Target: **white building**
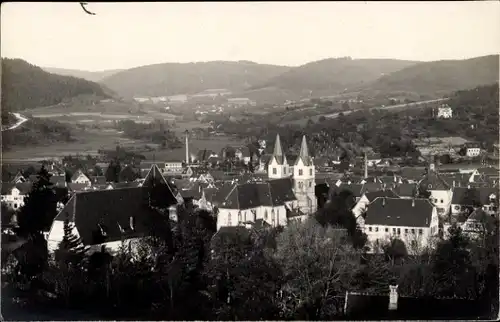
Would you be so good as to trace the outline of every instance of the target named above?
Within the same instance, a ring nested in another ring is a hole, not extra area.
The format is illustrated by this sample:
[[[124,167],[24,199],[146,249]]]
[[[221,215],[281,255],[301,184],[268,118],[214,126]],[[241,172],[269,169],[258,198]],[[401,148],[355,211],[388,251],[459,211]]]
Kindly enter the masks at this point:
[[[424,176],[418,183],[418,187],[419,191],[426,190],[430,192],[430,200],[437,209],[437,214],[441,217],[448,215],[451,203],[452,197],[452,190],[449,184],[436,172],[435,165],[432,163],[429,168],[428,172]]]
[[[489,215],[494,214],[498,211],[498,188],[482,187],[475,188],[467,187],[453,187],[453,194],[451,204],[451,214],[455,216],[465,211],[469,208],[474,207],[480,205],[483,210]]]
[[[439,234],[439,220],[436,208],[426,199],[413,199],[391,198],[379,197],[370,203],[364,216],[361,228],[367,236],[369,246],[372,252],[378,251],[376,246],[389,242],[393,237],[402,240],[405,244],[409,253],[417,253],[424,248],[431,245],[431,240]]]
[[[15,210],[19,210],[24,204],[24,200],[27,196],[31,189],[31,183],[19,183],[15,184],[11,183],[2,183],[1,202],[5,204],[9,208]]]
[[[315,193],[315,168],[312,157],[310,157],[305,136],[303,137],[299,154],[295,162],[293,167],[290,166],[286,157],[284,154],[282,149],[279,135],[277,135],[275,143],[274,151],[268,166],[268,175],[269,179],[289,178],[290,176],[293,180],[293,189],[298,201],[298,207],[304,214],[313,214],[317,209],[317,203]]]
[[[92,182],[88,176],[84,174],[81,170],[77,170],[73,175],[70,182],[80,184],[85,184],[88,186],[89,186],[93,183]]]
[[[441,118],[446,119],[452,118],[453,111],[451,107],[449,105],[445,104],[444,104],[439,107],[438,106],[438,111],[437,118]]]
[[[399,196],[389,189],[382,189],[382,190],[364,193],[358,201],[352,210],[352,212],[356,218],[357,218],[366,212],[368,205],[372,202],[377,198],[379,197],[394,198],[399,198]]]
[[[466,156],[469,157],[475,157],[479,156],[481,152],[481,148],[479,143],[475,143],[471,142],[465,144]]]
[[[174,160],[170,160],[165,162],[165,166],[164,168],[166,173],[181,173],[183,169],[183,163],[182,161]]]

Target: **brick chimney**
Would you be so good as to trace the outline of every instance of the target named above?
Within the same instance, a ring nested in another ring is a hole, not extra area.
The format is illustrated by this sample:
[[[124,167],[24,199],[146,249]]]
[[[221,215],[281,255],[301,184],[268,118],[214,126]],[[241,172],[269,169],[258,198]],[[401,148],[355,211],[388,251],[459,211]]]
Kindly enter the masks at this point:
[[[390,292],[389,297],[389,310],[397,310],[398,304],[398,293],[397,288],[398,290],[398,285],[389,285]]]

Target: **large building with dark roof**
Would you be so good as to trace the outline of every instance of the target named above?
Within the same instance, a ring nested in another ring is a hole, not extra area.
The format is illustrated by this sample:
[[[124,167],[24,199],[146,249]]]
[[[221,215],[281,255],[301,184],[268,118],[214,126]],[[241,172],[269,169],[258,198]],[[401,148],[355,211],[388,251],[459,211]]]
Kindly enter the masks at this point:
[[[409,253],[417,253],[428,245],[432,238],[437,237],[439,230],[439,220],[436,207],[427,199],[420,199],[414,198],[410,199],[396,198],[378,197],[368,205],[365,215],[357,221],[362,229],[366,234],[368,239],[368,243],[371,247],[371,251],[377,252],[377,245],[381,245],[387,242],[392,238],[397,238],[402,240],[407,246]]]
[[[122,240],[129,242],[148,235],[159,219],[160,214],[153,208],[171,208],[179,203],[174,192],[157,167],[154,164],[144,183],[141,187],[128,187],[116,189],[82,191],[74,193],[55,218],[48,234],[48,242],[49,250],[54,251],[62,240],[64,235],[64,223],[67,219],[74,226],[73,233],[81,238],[84,245],[89,246],[105,246],[115,252],[119,248]]]
[[[227,185],[214,196],[218,200],[217,205],[217,228],[232,226],[239,226],[245,223],[262,220],[273,227],[280,226],[285,226],[287,223],[288,214],[296,208],[298,203],[293,190],[292,182],[290,178],[284,178],[282,179],[270,180],[266,182],[258,182]]]

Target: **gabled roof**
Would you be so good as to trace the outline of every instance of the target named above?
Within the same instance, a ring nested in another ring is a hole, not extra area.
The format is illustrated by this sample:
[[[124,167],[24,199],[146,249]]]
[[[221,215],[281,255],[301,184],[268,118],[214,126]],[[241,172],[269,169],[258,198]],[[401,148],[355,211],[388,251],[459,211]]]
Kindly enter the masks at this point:
[[[428,172],[419,182],[419,187],[430,190],[448,190],[450,189],[450,185],[444,180],[441,177],[437,172],[433,171],[428,171]]]
[[[423,169],[411,167],[403,167],[399,170],[401,171],[401,176],[405,179],[414,180],[418,180],[422,178],[425,173],[425,170]]]
[[[395,198],[399,198],[399,196],[398,195],[394,193],[394,191],[387,189],[383,190],[380,190],[372,192],[368,192],[364,194],[366,198],[370,201],[372,201],[379,197]]]
[[[309,153],[309,150],[307,145],[306,136],[304,135],[302,139],[300,151],[298,156],[294,163],[296,166],[301,159],[304,165],[305,166],[309,166],[313,165],[313,162],[311,157]]]
[[[368,205],[366,215],[365,224],[370,225],[396,226],[419,227],[429,227],[431,222],[433,206],[427,199],[412,199],[390,198],[379,197]]]
[[[60,176],[52,175],[49,180],[50,180],[50,182],[56,185],[64,185],[66,182],[66,176],[64,175]]]
[[[106,184],[106,177],[104,176],[93,176],[89,178],[91,179],[92,185],[101,185]]]
[[[271,194],[273,197],[274,203],[280,204],[283,202],[287,202],[297,200],[297,199],[293,191],[293,182],[291,178],[284,178],[278,179],[269,180],[268,183],[270,187]]]
[[[8,182],[10,183],[4,182],[6,183],[2,183],[1,188],[1,195],[9,195],[16,184]]]
[[[478,173],[484,175],[490,175],[497,176],[497,178],[500,174],[499,170],[493,167],[484,167],[477,169]]]
[[[69,215],[69,219],[74,222],[84,245],[92,245],[106,242],[117,241],[121,239],[122,235],[120,228],[124,229],[123,238],[141,237],[148,233],[146,223],[152,216],[157,215],[155,211],[148,207],[148,188],[140,187],[138,188],[130,188],[111,190],[100,190],[84,192],[79,192],[73,195],[61,212],[57,215],[55,220],[64,221]],[[100,230],[99,224],[103,229],[107,236],[104,240],[99,240]],[[130,229],[130,217],[134,217],[134,230]]]
[[[467,186],[470,176],[469,174],[459,173],[444,173],[439,175],[450,187],[456,186],[455,187]]]
[[[286,201],[296,200],[294,194],[293,196],[289,195],[290,191],[288,191],[286,180],[274,183],[272,187],[270,182],[260,183],[247,183],[235,185],[219,208],[240,209],[240,210],[265,206],[274,207],[284,205]],[[286,189],[283,192],[280,188]]]
[[[471,203],[472,202],[480,203],[482,205],[489,204],[490,195],[494,194],[498,199],[499,193],[498,188],[482,187],[475,188],[461,187],[454,187],[452,194],[452,199],[451,203],[454,204],[463,205],[470,199]]]
[[[167,205],[172,205],[177,204],[178,201],[176,197],[177,194],[174,189],[168,181],[164,178],[156,164],[153,164],[148,174],[145,178],[142,187],[146,187],[151,188],[159,185],[159,190],[158,190],[162,197],[162,201]]]
[[[404,184],[399,184],[395,187],[394,191],[398,196],[403,197],[413,197],[416,195],[417,189],[417,184],[402,183]]]
[[[78,191],[82,191],[86,190],[87,187],[88,189],[88,185],[84,183],[73,183],[71,182],[67,184],[68,190],[74,192]]]
[[[367,193],[372,192],[379,191],[384,189],[383,184],[382,184],[378,182],[374,183],[375,182],[368,182],[364,184],[363,185],[361,192],[362,195]]]
[[[73,181],[77,179],[78,179],[79,176],[82,175],[82,174],[88,177],[89,176],[85,175],[85,173],[79,169],[80,170],[75,171],[75,172],[71,178],[71,181]]]

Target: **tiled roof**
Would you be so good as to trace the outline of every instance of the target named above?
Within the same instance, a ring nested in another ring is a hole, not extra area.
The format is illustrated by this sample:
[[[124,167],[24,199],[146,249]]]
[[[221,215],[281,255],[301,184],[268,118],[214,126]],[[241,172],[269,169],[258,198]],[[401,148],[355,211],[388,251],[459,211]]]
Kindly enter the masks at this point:
[[[101,185],[106,184],[106,177],[104,176],[93,176],[89,178],[91,179],[92,185]]]
[[[82,174],[86,175],[82,172],[84,171],[81,171],[80,169],[76,171],[75,172],[71,178],[72,181],[76,180],[81,174]]]
[[[424,174],[425,174],[425,170],[420,168],[408,167],[403,167],[400,169],[401,175],[404,179],[417,180],[421,179]]]
[[[81,192],[74,194],[61,212],[57,215],[56,220],[63,221],[68,217],[74,222],[85,245],[92,245],[104,242],[118,241],[122,238],[122,233],[119,226],[126,231],[123,234],[123,238],[130,238],[143,236],[148,233],[146,224],[157,213],[148,207],[148,188],[141,187],[139,188],[128,188],[112,190],[104,190]],[[100,230],[99,225],[103,228],[107,236],[104,240],[99,240],[99,234]],[[130,217],[134,218],[134,230],[130,229]]]
[[[440,174],[440,177],[451,187],[456,186],[460,187],[467,186],[470,176],[469,174],[457,173],[447,173],[443,174]]]
[[[369,201],[372,201],[379,197],[395,198],[399,198],[400,197],[391,190],[387,189],[385,190],[380,190],[372,192],[368,192],[364,194]]]
[[[362,195],[367,193],[372,192],[379,191],[384,189],[383,185],[380,183],[368,182],[364,184],[363,185],[361,192]]]
[[[67,186],[69,190],[74,192],[78,191],[82,191],[87,190],[85,189],[89,187],[88,186],[86,183],[71,183],[71,182],[67,184]]]
[[[292,179],[288,178],[284,178],[280,179],[269,180],[268,182],[270,186],[270,190],[274,201],[275,199],[275,203],[287,202],[292,201],[297,199],[293,191],[293,183]]]
[[[139,182],[133,181],[132,182],[128,182],[110,183],[110,184],[113,188],[114,189],[120,189],[127,188],[138,187],[140,186]],[[106,184],[105,186],[107,186]]]
[[[177,193],[175,188],[162,176],[161,172],[157,166],[153,165],[151,168],[142,185],[142,187],[150,187],[157,186],[159,190],[158,190],[161,196],[162,204],[167,205],[175,205],[178,201],[176,197]]]
[[[276,206],[283,205],[287,201],[295,200],[295,196],[290,194],[288,183],[282,179],[282,180],[276,182],[256,183],[251,183],[239,184],[234,187],[221,205],[220,208],[239,209],[247,209],[262,206]]]
[[[493,175],[498,177],[500,174],[499,170],[493,167],[483,167],[476,170],[480,173],[478,174],[489,175]]]
[[[419,187],[430,190],[449,190],[450,186],[446,181],[442,179],[440,175],[434,171],[429,171],[419,182]]]
[[[366,215],[365,224],[370,225],[398,226],[417,227],[429,227],[431,220],[433,208],[432,204],[426,199],[411,199],[389,198],[379,197],[368,205]]]
[[[453,190],[452,200],[451,203],[453,204],[457,204],[461,205],[465,202],[467,202],[466,199],[469,199],[478,203],[482,205],[490,203],[489,199],[490,195],[494,194],[498,198],[499,194],[498,189],[494,188],[485,187],[481,188],[475,188],[459,187],[455,187]]]
[[[394,191],[398,196],[403,197],[412,197],[416,195],[417,189],[417,184],[402,183],[404,184],[399,184],[395,187]]]
[[[15,184],[13,183],[7,182],[3,182],[1,186],[1,195],[8,195],[12,192],[11,191],[15,186]]]

